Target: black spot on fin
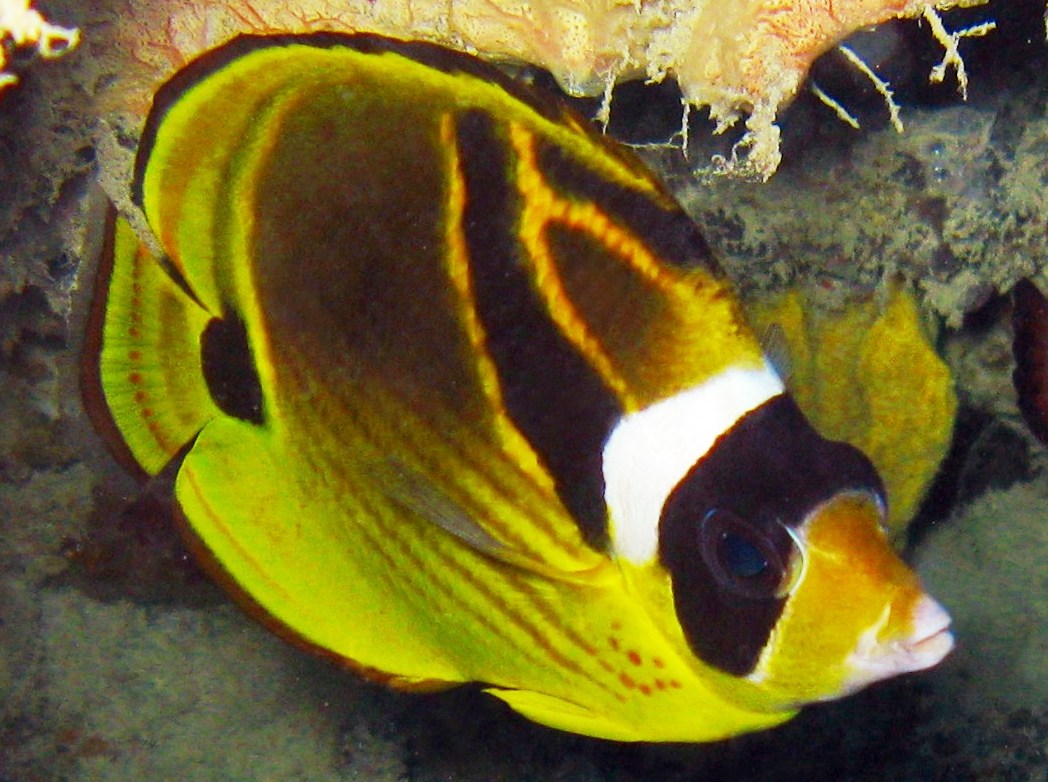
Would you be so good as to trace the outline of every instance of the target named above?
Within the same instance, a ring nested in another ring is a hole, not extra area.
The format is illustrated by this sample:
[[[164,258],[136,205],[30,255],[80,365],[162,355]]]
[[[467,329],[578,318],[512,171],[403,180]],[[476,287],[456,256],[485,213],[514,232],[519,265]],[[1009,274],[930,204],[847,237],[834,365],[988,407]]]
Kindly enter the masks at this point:
[[[201,336],[201,354],[203,371],[208,388],[216,405],[226,414],[256,424],[263,424],[261,385],[249,346],[245,326],[239,318],[231,313],[223,317],[211,320]]]

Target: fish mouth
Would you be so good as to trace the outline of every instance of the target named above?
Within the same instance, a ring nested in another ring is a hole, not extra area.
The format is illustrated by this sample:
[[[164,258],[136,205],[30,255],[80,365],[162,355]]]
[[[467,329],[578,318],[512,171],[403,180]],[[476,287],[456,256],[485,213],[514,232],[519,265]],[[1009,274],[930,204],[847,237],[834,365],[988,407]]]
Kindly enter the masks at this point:
[[[924,595],[917,601],[912,614],[912,632],[905,638],[889,640],[876,640],[878,628],[874,628],[862,639],[849,659],[850,674],[844,683],[844,692],[850,693],[881,680],[908,673],[927,669],[937,664],[953,649],[955,641],[952,633],[950,616],[940,604],[929,596]]]
[[[914,671],[933,666],[942,660],[954,647],[955,640],[951,630],[951,618],[942,606],[932,598],[925,595],[918,604],[914,613],[914,636],[900,644],[900,651],[904,657],[909,659],[912,665],[908,670]]]
[[[919,660],[927,662],[911,670],[917,670],[934,665],[943,659],[953,648],[955,644],[954,636],[949,629],[945,628],[928,637],[906,645],[906,650],[915,661]]]

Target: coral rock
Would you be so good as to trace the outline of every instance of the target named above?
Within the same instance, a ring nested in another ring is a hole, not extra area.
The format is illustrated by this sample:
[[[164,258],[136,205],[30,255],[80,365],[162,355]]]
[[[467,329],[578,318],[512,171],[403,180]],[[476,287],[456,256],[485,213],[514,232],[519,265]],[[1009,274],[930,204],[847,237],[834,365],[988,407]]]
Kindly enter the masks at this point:
[[[746,117],[746,132],[736,149],[747,154],[724,163],[766,179],[779,163],[778,129],[774,122],[778,110],[793,97],[817,57],[857,30],[896,18],[919,16],[931,9],[978,4],[986,0],[655,0],[450,0],[432,3],[421,0],[301,0],[293,4],[275,0],[150,0],[126,3],[114,16],[119,42],[113,51],[129,65],[145,65],[136,82],[123,81],[124,98],[144,109],[156,85],[193,56],[241,32],[369,31],[402,38],[422,38],[496,59],[530,63],[550,70],[570,94],[604,96],[607,109],[612,85],[623,79],[676,77],[690,106],[708,106],[721,131]]]

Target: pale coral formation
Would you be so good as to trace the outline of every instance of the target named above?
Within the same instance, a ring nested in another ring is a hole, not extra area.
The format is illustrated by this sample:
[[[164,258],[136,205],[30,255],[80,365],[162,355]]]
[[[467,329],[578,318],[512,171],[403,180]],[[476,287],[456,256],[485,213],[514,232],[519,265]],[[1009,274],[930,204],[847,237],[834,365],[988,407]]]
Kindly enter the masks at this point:
[[[9,49],[33,49],[37,55],[45,59],[53,59],[61,56],[77,46],[80,32],[76,29],[63,27],[52,24],[38,11],[32,7],[30,0],[0,0],[0,92],[18,82],[18,77],[10,71]]]
[[[669,0],[302,0],[291,5],[280,0],[146,0],[128,3],[115,20],[119,44],[114,50],[125,62],[140,65],[137,81],[125,79],[119,87],[123,101],[144,107],[157,84],[193,56],[241,32],[370,31],[398,37],[427,39],[495,59],[531,63],[550,70],[570,94],[604,96],[607,109],[613,85],[622,80],[675,78],[682,88],[686,109],[706,106],[721,131],[743,120],[746,128],[730,159],[720,161],[720,168],[767,178],[776,168],[780,159],[777,113],[798,91],[815,59],[857,30],[896,18],[925,17],[947,54],[932,77],[941,79],[954,68],[963,86],[964,74],[956,45],[967,32],[949,33],[935,12],[940,9],[981,4],[986,0]]]

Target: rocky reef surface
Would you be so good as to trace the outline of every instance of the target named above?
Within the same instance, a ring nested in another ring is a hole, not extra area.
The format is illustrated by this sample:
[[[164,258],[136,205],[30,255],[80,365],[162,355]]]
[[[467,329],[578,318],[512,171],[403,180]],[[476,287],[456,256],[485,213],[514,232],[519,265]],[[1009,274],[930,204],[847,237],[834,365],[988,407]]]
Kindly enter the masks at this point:
[[[998,37],[967,43],[971,101],[923,87],[929,65],[907,26],[857,46],[893,46],[893,80],[907,130],[900,135],[878,118],[884,103],[865,86],[814,73],[869,126],[853,132],[814,101],[803,100],[783,118],[785,165],[767,186],[692,179],[694,164],[667,150],[652,152],[748,294],[810,284],[831,308],[876,289],[886,276],[901,275],[915,283],[956,379],[963,406],[955,447],[911,534],[913,560],[955,617],[959,648],[939,669],[812,709],[781,729],[710,746],[629,746],[566,735],[529,724],[470,689],[426,696],[389,693],[285,645],[238,611],[190,563],[171,528],[168,508],[121,476],[84,420],[77,392],[78,308],[88,258],[98,242],[99,200],[94,185],[98,144],[89,103],[106,81],[84,51],[28,71],[19,87],[0,96],[0,649],[0,780],[6,782],[166,779],[221,780],[562,780],[566,782],[657,780],[1044,780],[1048,769],[1048,681],[1042,650],[1048,647],[1048,453],[1024,431],[1010,386],[1009,285],[1045,268],[1048,69],[1039,2],[1014,0],[981,10],[999,20]],[[82,25],[82,3],[46,3],[51,18]],[[649,107],[630,117],[624,97],[616,122],[633,141]],[[112,130],[106,142],[131,155],[137,139]],[[710,144],[697,127],[692,143]]]

